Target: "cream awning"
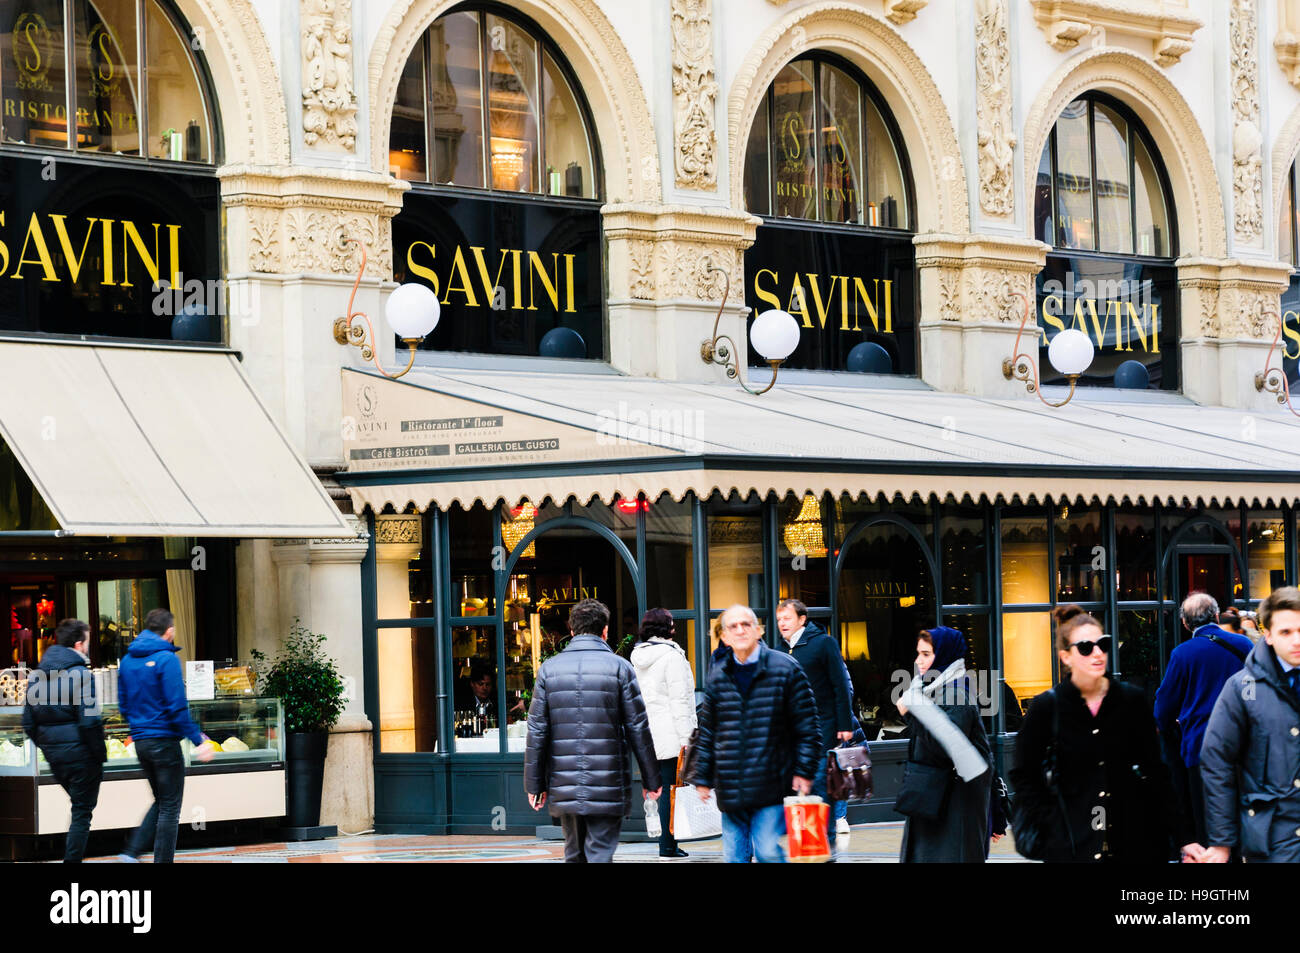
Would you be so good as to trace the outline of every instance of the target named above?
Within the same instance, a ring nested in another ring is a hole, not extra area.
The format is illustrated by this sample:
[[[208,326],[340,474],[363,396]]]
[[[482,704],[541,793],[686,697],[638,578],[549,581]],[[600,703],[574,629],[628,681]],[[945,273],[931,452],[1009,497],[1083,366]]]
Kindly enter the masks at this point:
[[[691,384],[621,376],[421,369],[396,384],[361,372],[344,371],[344,408],[369,407],[372,416],[351,445],[349,472],[342,477],[358,509],[439,505],[600,498],[721,493],[879,493],[1029,502],[1047,499],[1197,505],[1300,503],[1300,421],[1282,409],[1253,412],[1199,405],[1175,395],[1105,391],[1082,393],[1063,409],[1048,409],[1035,400],[999,400],[934,391],[915,381],[882,385],[782,383],[761,398],[750,397],[733,384]]]
[[[354,536],[322,486],[259,401],[233,353],[140,346],[60,344],[11,340],[0,341],[0,433],[63,529],[79,535],[273,537],[341,538]]]

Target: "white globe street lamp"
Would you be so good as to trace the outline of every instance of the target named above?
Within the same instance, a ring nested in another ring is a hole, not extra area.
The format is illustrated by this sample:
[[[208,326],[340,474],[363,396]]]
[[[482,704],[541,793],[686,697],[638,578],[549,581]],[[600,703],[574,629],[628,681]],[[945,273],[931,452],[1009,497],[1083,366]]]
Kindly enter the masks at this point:
[[[800,330],[797,321],[786,311],[773,309],[758,315],[753,321],[749,330],[750,343],[772,368],[772,380],[760,390],[755,391],[748,386],[740,372],[734,352],[736,348],[731,338],[718,332],[722,312],[729,293],[729,274],[707,260],[705,270],[722,274],[725,280],[724,293],[716,315],[712,338],[701,343],[701,357],[706,363],[719,365],[725,368],[727,377],[737,380],[745,391],[756,396],[765,393],[774,386],[780,366],[799,344]]]

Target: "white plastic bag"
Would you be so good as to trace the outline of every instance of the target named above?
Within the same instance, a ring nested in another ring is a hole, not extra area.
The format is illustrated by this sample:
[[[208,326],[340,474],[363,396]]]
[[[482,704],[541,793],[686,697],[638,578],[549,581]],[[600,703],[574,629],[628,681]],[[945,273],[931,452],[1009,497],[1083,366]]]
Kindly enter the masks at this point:
[[[681,841],[720,837],[722,830],[721,814],[717,805],[716,795],[711,795],[707,801],[703,800],[695,786],[677,786],[672,789],[673,800],[671,829],[676,840]]]

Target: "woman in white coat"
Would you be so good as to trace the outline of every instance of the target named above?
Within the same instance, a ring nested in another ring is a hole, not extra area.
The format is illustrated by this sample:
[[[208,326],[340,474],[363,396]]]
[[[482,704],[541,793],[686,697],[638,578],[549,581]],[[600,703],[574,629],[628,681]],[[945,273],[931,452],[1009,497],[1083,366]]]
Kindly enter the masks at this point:
[[[651,733],[665,792],[658,802],[662,831],[659,844],[660,858],[686,857],[687,853],[679,848],[669,829],[671,797],[667,795],[676,781],[677,759],[696,727],[695,680],[688,658],[682,648],[673,640],[674,622],[668,609],[656,608],[647,611],[643,617],[631,659],[645,704]]]

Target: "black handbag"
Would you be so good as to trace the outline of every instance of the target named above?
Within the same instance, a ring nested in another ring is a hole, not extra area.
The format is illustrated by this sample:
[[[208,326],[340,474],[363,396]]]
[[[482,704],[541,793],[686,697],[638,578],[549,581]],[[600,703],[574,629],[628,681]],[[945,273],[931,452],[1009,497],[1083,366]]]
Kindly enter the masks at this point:
[[[828,799],[832,801],[865,801],[871,798],[873,791],[872,764],[867,743],[857,745],[847,745],[831,749],[827,755],[827,785]]]
[[[1027,859],[1041,861],[1046,859],[1050,828],[1051,814],[1040,817],[1030,815],[1022,796],[1012,799],[1010,806],[1010,817],[1015,846],[1018,853]],[[1052,698],[1052,740],[1044,756],[1041,769],[1048,791],[1055,795],[1070,842],[1072,856],[1076,848],[1068,814],[1058,782],[1057,761],[1060,721],[1059,702],[1054,689],[1047,693]]]
[[[908,761],[906,765],[904,779],[894,805],[896,812],[917,819],[936,820],[942,813],[950,792],[954,775],[952,765],[938,766]]]

